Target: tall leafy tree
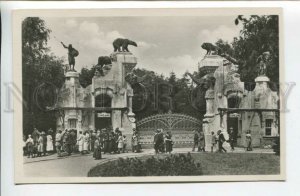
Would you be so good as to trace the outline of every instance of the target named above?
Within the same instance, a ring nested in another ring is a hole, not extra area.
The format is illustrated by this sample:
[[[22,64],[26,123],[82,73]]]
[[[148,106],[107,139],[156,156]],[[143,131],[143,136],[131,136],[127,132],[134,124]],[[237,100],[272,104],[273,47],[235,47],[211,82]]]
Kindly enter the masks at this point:
[[[271,55],[271,61],[267,69],[267,75],[272,82],[279,83],[279,36],[278,15],[264,15],[260,16],[256,15],[253,15],[247,18],[240,15],[235,21],[235,25],[242,25],[243,27],[240,33],[240,36],[234,39],[232,44],[234,52],[233,55],[236,58],[244,62],[240,67],[241,80],[248,82],[253,82],[257,74],[254,70],[258,70],[257,65],[257,58],[264,52],[269,51]]]
[[[51,54],[49,54],[49,48],[47,47],[47,43],[51,30],[47,28],[44,21],[37,17],[27,17],[22,23],[22,77],[23,99],[27,104],[23,106],[23,133],[26,134],[31,133],[34,126],[41,130],[46,131],[50,128],[55,128],[56,120],[54,112],[48,110],[55,104],[56,98],[56,90],[61,87],[64,77],[63,66],[63,60],[58,58]]]

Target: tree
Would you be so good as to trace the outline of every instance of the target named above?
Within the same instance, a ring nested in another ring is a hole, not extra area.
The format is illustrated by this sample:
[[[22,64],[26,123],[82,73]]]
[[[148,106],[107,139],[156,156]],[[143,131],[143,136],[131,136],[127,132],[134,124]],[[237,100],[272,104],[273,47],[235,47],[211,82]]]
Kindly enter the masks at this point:
[[[37,17],[27,17],[22,23],[22,78],[23,98],[27,106],[23,105],[23,133],[27,134],[31,133],[34,126],[41,130],[45,131],[56,126],[56,120],[54,112],[47,111],[47,108],[55,106],[56,96],[56,90],[61,87],[64,79],[63,64],[63,60],[49,53],[49,48],[47,47],[47,43],[51,30],[47,28],[44,21]]]
[[[90,85],[91,83],[92,85],[92,79],[94,75],[95,71],[95,67],[94,66],[90,69],[86,68],[82,68],[79,75],[79,81],[82,87],[84,88]]]
[[[240,65],[240,69],[241,79],[246,82],[254,82],[254,80],[257,76],[257,73],[252,70],[257,70],[257,63],[256,61],[259,55],[260,55],[264,52],[269,51],[271,54],[271,61],[267,69],[267,75],[271,81],[278,84],[279,80],[279,36],[278,15],[265,15],[261,16],[253,15],[248,18],[240,15],[235,21],[235,24],[238,25],[242,22],[243,28],[240,33],[240,36],[234,39],[232,44],[234,52],[233,55],[236,58],[243,61],[244,65]]]

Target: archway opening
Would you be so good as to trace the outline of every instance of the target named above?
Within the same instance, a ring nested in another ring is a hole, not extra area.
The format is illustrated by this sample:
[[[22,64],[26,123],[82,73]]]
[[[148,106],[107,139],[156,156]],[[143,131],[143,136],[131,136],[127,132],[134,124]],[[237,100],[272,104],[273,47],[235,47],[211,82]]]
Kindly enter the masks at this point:
[[[106,94],[100,94],[95,97],[95,106],[97,109],[95,113],[95,128],[96,130],[104,128],[107,128],[112,125],[111,114],[111,109],[110,111],[111,106],[111,102],[112,100],[110,96]]]

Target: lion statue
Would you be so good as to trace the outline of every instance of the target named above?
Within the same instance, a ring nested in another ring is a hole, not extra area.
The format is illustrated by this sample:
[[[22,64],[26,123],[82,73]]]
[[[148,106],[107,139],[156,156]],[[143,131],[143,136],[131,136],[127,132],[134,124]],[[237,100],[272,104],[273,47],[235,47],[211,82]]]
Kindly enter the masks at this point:
[[[114,52],[129,52],[128,47],[128,45],[131,45],[137,47],[137,43],[128,39],[118,38],[113,41]]]

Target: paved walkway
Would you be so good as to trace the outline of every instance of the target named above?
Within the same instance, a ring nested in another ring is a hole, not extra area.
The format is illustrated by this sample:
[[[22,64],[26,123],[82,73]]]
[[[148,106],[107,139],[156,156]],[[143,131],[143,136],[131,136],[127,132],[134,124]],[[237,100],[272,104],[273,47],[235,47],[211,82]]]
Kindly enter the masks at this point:
[[[102,154],[102,160],[96,160],[92,157],[92,153],[84,155],[74,154],[70,156],[60,157],[58,158],[56,154],[51,155],[43,157],[34,158],[30,158],[24,157],[24,172],[25,176],[32,177],[85,177],[90,169],[96,165],[105,163],[105,162],[117,159],[121,157],[138,157],[146,155],[154,155],[154,149],[143,149],[143,152],[139,153],[135,153],[129,152],[130,153],[112,154]],[[246,153],[273,153],[273,149],[255,149],[252,151]],[[191,149],[189,148],[174,148],[173,153],[184,153],[191,152]],[[236,148],[234,152],[229,151],[229,153],[245,153],[245,150],[242,148]],[[197,152],[193,152],[191,153],[199,153]]]

